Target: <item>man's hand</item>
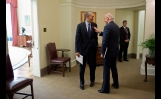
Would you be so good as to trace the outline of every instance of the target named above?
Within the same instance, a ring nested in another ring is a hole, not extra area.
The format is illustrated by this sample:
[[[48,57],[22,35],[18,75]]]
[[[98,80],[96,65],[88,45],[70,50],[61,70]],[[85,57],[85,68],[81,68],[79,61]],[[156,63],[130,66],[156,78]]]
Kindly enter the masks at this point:
[[[129,42],[129,39],[128,39],[126,40],[125,41],[125,42]]]
[[[79,51],[78,53],[77,51],[76,56],[78,56],[79,58],[80,55]]]
[[[101,55],[102,59],[104,55],[102,53]]]
[[[97,29],[99,28],[97,28],[93,26],[93,27],[95,30],[95,32],[99,33],[101,32]]]

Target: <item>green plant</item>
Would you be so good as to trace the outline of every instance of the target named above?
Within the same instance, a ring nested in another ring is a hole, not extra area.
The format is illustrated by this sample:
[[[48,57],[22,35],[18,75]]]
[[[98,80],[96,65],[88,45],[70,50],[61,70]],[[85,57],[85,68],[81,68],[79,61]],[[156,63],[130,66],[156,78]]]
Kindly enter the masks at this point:
[[[155,35],[153,34],[151,34],[150,37],[140,44],[138,45],[142,47],[142,49],[144,49],[148,48],[149,50],[149,54],[152,56],[156,55],[155,54]]]

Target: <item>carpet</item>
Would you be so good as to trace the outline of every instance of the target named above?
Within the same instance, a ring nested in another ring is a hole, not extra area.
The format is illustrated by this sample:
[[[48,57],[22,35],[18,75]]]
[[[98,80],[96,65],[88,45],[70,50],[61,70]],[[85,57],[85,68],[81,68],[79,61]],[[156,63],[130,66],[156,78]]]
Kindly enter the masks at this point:
[[[35,77],[31,76],[31,68],[29,68],[28,64],[26,64],[18,69],[16,70],[22,71],[18,73],[20,77],[28,77],[33,78],[34,99],[159,99],[155,97],[155,76],[152,76],[148,75],[148,81],[146,82],[143,81],[145,77],[145,75],[141,75],[140,72],[140,66],[142,62],[142,59],[129,59],[129,62],[124,61],[122,62],[117,62],[117,66],[119,79],[119,89],[115,89],[111,84],[113,83],[112,76],[110,73],[110,94],[106,94],[98,93],[97,89],[98,90],[101,88],[103,80],[103,66],[100,66],[96,67],[96,72],[95,85],[94,87],[90,87],[90,78],[89,74],[90,74],[89,70],[89,66],[87,65],[85,72],[85,90],[80,90],[79,85],[79,66],[78,64],[75,66],[71,68],[71,72],[66,71],[65,73],[65,77],[62,77],[62,74],[56,73],[51,72],[48,76],[48,74],[42,77]],[[31,91],[30,86],[29,86],[25,88],[18,92],[31,93]],[[21,99],[25,96],[21,95],[15,94],[13,99]],[[27,97],[26,99],[32,99],[31,97]],[[31,60],[31,67],[33,67],[33,65]]]
[[[9,53],[10,57],[12,66],[13,66],[13,70],[14,70],[24,65],[24,64],[28,62],[28,56],[30,53],[30,51],[26,50],[27,49],[17,47],[9,46],[8,45]]]

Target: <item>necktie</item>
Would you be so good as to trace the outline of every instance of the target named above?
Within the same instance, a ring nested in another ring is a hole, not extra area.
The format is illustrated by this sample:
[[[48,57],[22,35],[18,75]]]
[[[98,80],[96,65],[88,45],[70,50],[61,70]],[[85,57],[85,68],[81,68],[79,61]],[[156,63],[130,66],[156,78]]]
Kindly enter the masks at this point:
[[[128,39],[128,32],[126,27],[125,29],[126,35],[126,39]]]
[[[90,31],[91,33],[90,28],[90,24],[88,24],[88,34],[90,38]]]

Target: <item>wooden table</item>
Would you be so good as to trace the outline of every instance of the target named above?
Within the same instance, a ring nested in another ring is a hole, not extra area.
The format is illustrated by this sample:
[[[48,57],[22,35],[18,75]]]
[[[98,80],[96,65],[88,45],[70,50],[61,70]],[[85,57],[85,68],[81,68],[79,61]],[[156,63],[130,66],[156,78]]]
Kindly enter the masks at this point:
[[[153,64],[151,65],[155,66],[155,57],[150,57],[150,55],[148,54],[144,57],[146,57],[145,64],[145,77],[144,82],[147,82],[147,64]]]
[[[18,35],[18,46],[22,47],[26,47],[27,46],[27,42],[28,40],[32,40],[32,36],[30,35]]]
[[[62,51],[62,57],[64,57],[64,52],[67,52],[71,50],[68,49],[57,49],[57,51]]]

